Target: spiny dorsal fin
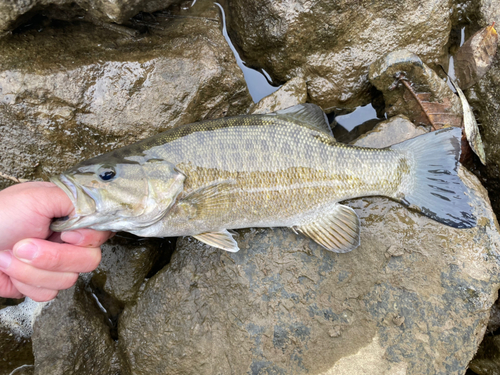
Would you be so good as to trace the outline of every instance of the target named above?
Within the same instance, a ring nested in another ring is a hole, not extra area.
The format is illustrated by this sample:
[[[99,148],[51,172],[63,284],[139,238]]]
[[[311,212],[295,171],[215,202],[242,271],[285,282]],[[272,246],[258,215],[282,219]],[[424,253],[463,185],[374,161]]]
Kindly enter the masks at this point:
[[[360,228],[359,219],[353,208],[338,204],[327,214],[316,218],[313,222],[303,225],[293,227],[293,229],[307,236],[328,250],[339,253],[349,252],[359,246],[360,240]]]
[[[192,236],[200,241],[209,245],[215,247],[231,252],[236,252],[240,250],[237,243],[232,236],[232,234],[228,230],[224,230],[220,232],[208,232]]]
[[[332,131],[329,125],[328,119],[326,115],[320,107],[311,103],[306,103],[304,104],[300,104],[268,114],[269,115],[275,115],[288,120],[294,120],[322,132],[327,134],[331,137],[333,137]]]

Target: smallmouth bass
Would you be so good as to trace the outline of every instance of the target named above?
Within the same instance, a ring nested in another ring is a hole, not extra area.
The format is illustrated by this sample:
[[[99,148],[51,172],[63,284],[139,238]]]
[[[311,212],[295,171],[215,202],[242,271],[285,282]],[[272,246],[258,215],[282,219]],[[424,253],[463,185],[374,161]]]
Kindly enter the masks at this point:
[[[229,251],[239,251],[238,244],[228,230],[251,227],[288,227],[311,238],[326,249],[336,252],[347,252],[359,246],[360,223],[354,209],[338,203],[348,199],[367,196],[386,196],[441,223],[458,228],[468,228],[476,225],[465,186],[457,174],[460,152],[461,129],[450,128],[426,134],[384,149],[362,148],[335,142],[323,111],[314,104],[303,104],[265,115],[251,115],[203,121],[178,127],[149,138],[80,163],[50,180],[65,191],[76,207],[73,217],[54,221],[50,227],[54,232],[82,228],[128,232],[145,237],[192,236],[205,243]]]

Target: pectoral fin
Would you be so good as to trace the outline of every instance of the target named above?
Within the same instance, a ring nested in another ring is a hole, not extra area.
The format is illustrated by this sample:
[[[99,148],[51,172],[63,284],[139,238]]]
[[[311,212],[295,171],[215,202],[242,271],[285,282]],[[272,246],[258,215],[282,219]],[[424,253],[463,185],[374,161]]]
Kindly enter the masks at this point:
[[[353,208],[338,204],[327,214],[317,218],[312,222],[306,224],[292,227],[294,230],[307,236],[328,250],[339,253],[349,252],[359,246],[360,228],[359,219]]]
[[[200,241],[209,245],[215,247],[231,252],[236,252],[240,250],[237,243],[234,239],[229,231],[225,230],[219,232],[208,232],[192,236]]]
[[[194,191],[181,199],[180,201],[191,205],[197,209],[195,210],[207,210],[216,212],[234,204],[232,190],[234,189],[235,181],[233,180],[224,180]]]

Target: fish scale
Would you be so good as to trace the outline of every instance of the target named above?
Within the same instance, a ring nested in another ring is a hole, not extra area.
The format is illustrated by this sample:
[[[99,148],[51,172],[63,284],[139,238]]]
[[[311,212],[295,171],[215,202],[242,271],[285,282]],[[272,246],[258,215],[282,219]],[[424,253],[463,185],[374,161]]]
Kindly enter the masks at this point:
[[[239,116],[222,123],[217,120],[196,123],[190,134],[172,131],[168,139],[164,139],[162,144],[141,151],[149,158],[160,158],[171,161],[186,177],[181,199],[196,191],[222,181],[235,181],[226,193],[227,197],[222,204],[206,209],[202,203],[198,204],[198,216],[185,219],[182,214],[174,210],[162,220],[163,229],[175,236],[191,234],[200,221],[207,223],[202,230],[209,232],[219,231],[229,226],[234,229],[252,226],[292,226],[303,216],[324,206],[358,196],[375,195],[394,196],[405,174],[397,169],[398,161],[406,158],[405,154],[388,149],[364,149],[331,142],[318,131],[293,122],[263,116],[252,121]]]

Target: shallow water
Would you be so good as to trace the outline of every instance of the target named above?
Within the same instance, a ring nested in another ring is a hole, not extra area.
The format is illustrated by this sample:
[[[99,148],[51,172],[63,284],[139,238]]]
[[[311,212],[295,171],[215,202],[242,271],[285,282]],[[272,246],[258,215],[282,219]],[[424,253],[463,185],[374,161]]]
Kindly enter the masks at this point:
[[[273,86],[270,82],[271,80],[268,74],[263,70],[261,71],[253,69],[247,66],[240,56],[233,44],[227,32],[225,12],[223,8],[219,3],[215,3],[220,9],[222,16],[223,27],[222,32],[236,59],[238,65],[242,71],[251,96],[254,102],[256,103],[265,97],[271,94],[280,88],[282,86]]]

